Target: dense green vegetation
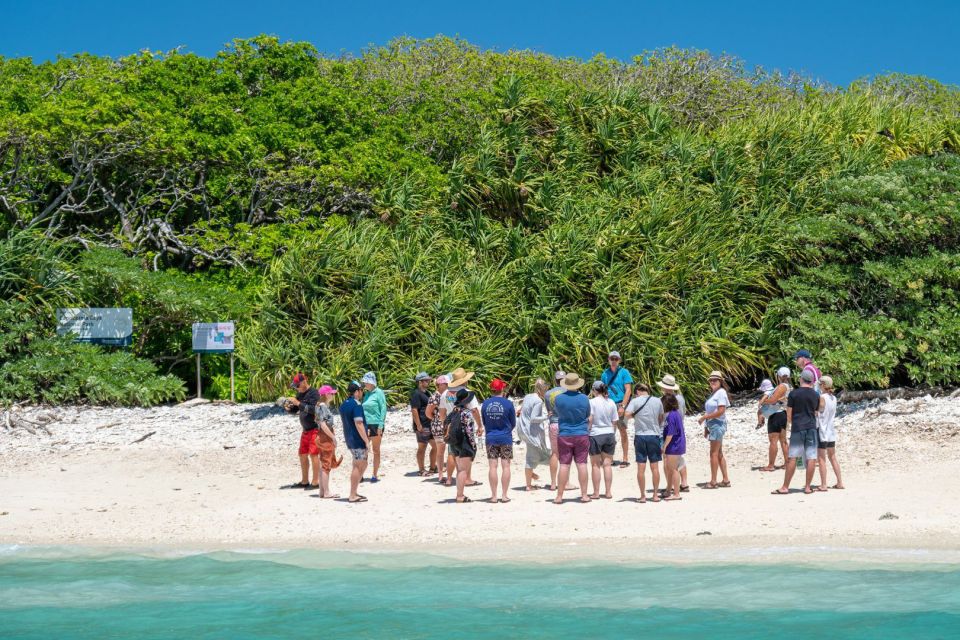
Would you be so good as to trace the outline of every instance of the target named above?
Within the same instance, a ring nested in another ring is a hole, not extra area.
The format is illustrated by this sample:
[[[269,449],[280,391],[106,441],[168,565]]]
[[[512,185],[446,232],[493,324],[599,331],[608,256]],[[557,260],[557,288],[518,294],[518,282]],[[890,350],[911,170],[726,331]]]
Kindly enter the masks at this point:
[[[632,372],[647,381],[668,371],[689,389],[710,369],[747,382],[801,345],[811,349],[844,386],[960,382],[960,315],[956,298],[960,93],[931,80],[892,76],[854,84],[846,90],[807,84],[803,79],[749,71],[738,60],[668,49],[626,63],[599,58],[584,63],[525,52],[483,53],[459,40],[398,41],[355,58],[327,58],[308,45],[263,37],[235,42],[212,60],[177,52],[113,59],[79,56],[36,65],[28,59],[0,59],[0,233],[9,236],[0,260],[0,314],[5,330],[25,332],[0,372],[0,400],[49,399],[51,384],[70,400],[152,403],[182,395],[190,377],[189,323],[237,319],[242,397],[267,398],[283,391],[286,378],[297,368],[342,383],[365,370],[378,371],[385,387],[405,390],[413,374],[463,366],[524,383],[559,366],[591,374],[601,368],[607,349],[623,351]],[[51,339],[53,308],[64,304],[134,307],[136,342],[130,354],[108,353]],[[87,367],[86,384],[48,375],[52,363],[103,360]],[[148,391],[134,398],[106,371],[142,378]],[[213,391],[225,390],[225,361],[211,361]],[[27,329],[5,329],[25,313],[36,321]]]

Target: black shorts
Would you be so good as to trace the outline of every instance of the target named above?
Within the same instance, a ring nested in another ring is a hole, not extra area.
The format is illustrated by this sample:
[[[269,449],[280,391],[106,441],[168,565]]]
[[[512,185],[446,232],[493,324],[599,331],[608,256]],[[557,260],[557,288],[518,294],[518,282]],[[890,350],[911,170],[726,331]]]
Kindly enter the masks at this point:
[[[787,416],[785,411],[776,413],[769,417],[767,425],[768,434],[779,433],[785,429],[787,425]]]
[[[468,443],[462,446],[450,444],[450,448],[452,453],[455,458],[467,458],[474,460],[476,456],[476,450]]]
[[[374,437],[379,436],[383,434],[383,425],[367,425],[367,433],[368,437]]]
[[[827,441],[818,441],[818,449],[835,449],[835,441],[825,442]]]
[[[592,456],[596,455],[605,454],[613,456],[616,448],[616,439],[614,434],[601,434],[603,435],[590,436],[589,454]]]
[[[414,434],[415,434],[417,443],[429,443],[433,437],[431,430],[429,427],[423,429],[423,431],[418,431],[414,427]]]

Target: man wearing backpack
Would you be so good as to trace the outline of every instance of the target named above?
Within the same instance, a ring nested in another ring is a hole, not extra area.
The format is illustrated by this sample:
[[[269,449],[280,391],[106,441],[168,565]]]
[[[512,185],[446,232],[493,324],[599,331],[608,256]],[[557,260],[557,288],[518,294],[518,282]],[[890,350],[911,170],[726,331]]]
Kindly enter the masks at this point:
[[[618,408],[618,415],[617,426],[620,436],[622,451],[622,461],[618,466],[625,467],[630,465],[628,458],[627,424],[624,415],[627,406],[632,397],[633,381],[631,374],[627,369],[621,366],[621,357],[619,352],[614,350],[609,353],[608,360],[609,366],[602,373],[601,380],[607,387],[609,399],[614,401]]]

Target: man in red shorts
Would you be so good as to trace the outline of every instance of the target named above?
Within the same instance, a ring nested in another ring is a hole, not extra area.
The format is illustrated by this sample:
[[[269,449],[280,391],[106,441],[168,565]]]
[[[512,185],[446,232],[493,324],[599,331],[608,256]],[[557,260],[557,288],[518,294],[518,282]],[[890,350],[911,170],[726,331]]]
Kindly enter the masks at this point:
[[[289,400],[287,404],[289,412],[295,410],[298,414],[302,430],[298,452],[301,469],[301,482],[283,487],[291,489],[319,489],[320,476],[319,457],[319,449],[316,442],[318,431],[318,424],[316,418],[317,405],[321,403],[321,397],[317,390],[311,387],[305,374],[298,373],[292,378],[290,386],[297,391],[295,398]],[[309,472],[312,463],[312,482],[307,481],[311,478]]]

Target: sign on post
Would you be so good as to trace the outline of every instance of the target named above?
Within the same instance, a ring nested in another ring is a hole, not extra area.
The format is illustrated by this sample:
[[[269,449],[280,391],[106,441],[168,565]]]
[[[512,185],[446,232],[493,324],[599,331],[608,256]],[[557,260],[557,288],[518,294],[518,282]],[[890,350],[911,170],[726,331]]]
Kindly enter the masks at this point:
[[[232,403],[235,398],[234,363],[234,331],[235,327],[233,322],[224,322],[222,323],[193,323],[192,340],[193,350],[196,354],[197,394],[198,399],[202,397],[201,382],[201,353],[230,353],[230,398]]]
[[[133,325],[131,308],[65,308],[56,310],[57,328],[57,334],[62,336],[73,335],[74,341],[113,346],[130,346],[132,342],[132,333]]]

